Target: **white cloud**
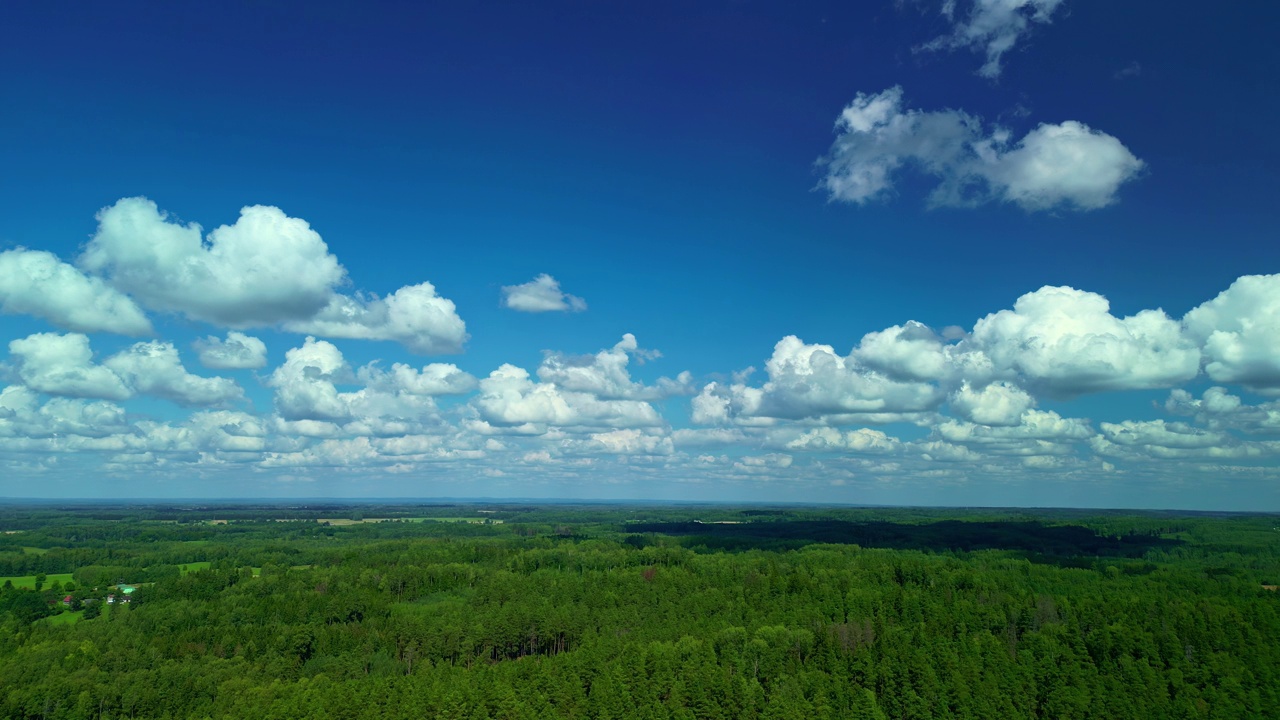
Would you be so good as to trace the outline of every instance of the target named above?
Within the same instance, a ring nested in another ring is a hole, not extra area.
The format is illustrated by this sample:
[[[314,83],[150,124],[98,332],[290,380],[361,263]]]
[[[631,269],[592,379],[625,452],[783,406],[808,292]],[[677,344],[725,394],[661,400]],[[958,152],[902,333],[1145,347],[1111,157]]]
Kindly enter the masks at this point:
[[[1041,124],[1010,149],[1000,133],[974,146],[983,164],[974,167],[975,174],[985,180],[1000,199],[1017,204],[1028,210],[1045,210],[1061,205],[1070,205],[1082,210],[1098,209],[1112,204],[1121,185],[1137,176],[1144,166],[1117,138],[1075,121],[1066,121],[1059,124]],[[942,200],[942,204],[964,204],[958,196]]]
[[[1064,206],[1082,210],[1098,209],[1115,202],[1119,186],[1137,176],[1144,166],[1119,140],[1076,121],[1040,125],[1015,143],[1007,130],[997,129],[986,135],[980,119],[957,110],[927,111],[904,109],[902,88],[896,86],[875,95],[860,93],[842,112],[836,124],[838,134],[827,156],[819,160],[827,171],[822,183],[832,200],[863,204],[885,198],[892,192],[897,172],[909,164],[941,181],[929,198],[933,206],[972,206],[995,200],[1014,203],[1031,212]]]
[[[403,287],[387,297],[335,295],[326,306],[313,317],[285,322],[284,327],[288,331],[337,338],[395,341],[417,354],[440,354],[459,353],[468,338],[464,322],[457,313],[453,302],[438,295],[432,283],[424,282],[416,285]]]
[[[831,346],[805,343],[794,336],[788,336],[778,342],[766,366],[768,379],[761,388],[751,388],[741,384],[726,385],[710,383],[694,401],[694,422],[712,424],[755,417],[786,419],[813,418],[831,415],[886,414],[913,413],[935,409],[940,403],[944,394],[936,385],[920,382],[899,381],[859,363],[854,355],[844,357],[837,354]]]
[[[210,336],[194,342],[193,346],[197,351],[200,362],[206,367],[213,369],[255,369],[265,367],[267,360],[265,343],[258,338],[235,331],[229,331],[225,340]]]
[[[437,408],[431,396],[438,392],[457,392],[459,384],[466,385],[470,377],[450,365],[428,366],[421,371],[397,364],[389,373],[369,365],[354,373],[340,351],[330,342],[308,337],[302,346],[287,351],[285,360],[266,381],[275,390],[275,410],[286,421],[312,421],[344,423],[344,432],[385,436],[421,431],[424,423],[435,423]],[[361,381],[367,386],[347,393],[338,389],[339,384],[354,385]]]
[[[1046,287],[1018,298],[1012,310],[1001,310],[978,321],[967,343],[970,348],[982,351],[992,362],[997,372],[1013,372],[1025,379],[1025,384],[1062,396],[1097,391],[1167,387],[1196,377],[1199,369],[1199,351],[1182,333],[1179,324],[1160,310],[1144,310],[1131,317],[1117,318],[1110,313],[1109,303],[1104,296],[1067,287]]]
[[[639,429],[630,428],[590,434],[588,440],[577,448],[581,452],[588,452],[621,455],[670,455],[675,451],[670,437],[645,432]]]
[[[1035,405],[1035,400],[1023,390],[1010,383],[998,381],[976,389],[966,382],[955,392],[951,396],[949,402],[952,411],[961,418],[978,424],[992,426],[1011,426],[1019,424],[1025,412]]]
[[[325,421],[344,420],[350,418],[349,398],[344,398],[335,385],[335,381],[349,381],[352,373],[341,353],[333,344],[307,336],[302,347],[290,349],[286,353],[285,362],[275,369],[266,384],[275,390],[276,411],[287,420],[316,420]]]
[[[140,335],[152,332],[150,323],[141,309],[128,297],[107,285],[102,279],[88,276],[50,253],[17,248],[0,253],[0,312],[8,314],[23,314],[39,317],[61,328],[79,332],[108,332],[129,335]]]
[[[582,298],[564,293],[560,288],[558,281],[545,272],[529,282],[517,285],[502,287],[502,306],[524,312],[580,312],[587,309],[587,304]]]
[[[963,462],[968,463],[979,462],[984,459],[982,455],[966,447],[942,441],[928,441],[913,444],[913,448],[921,453],[921,457],[929,461],[944,462]]]
[[[345,272],[319,235],[303,220],[286,216],[278,207],[246,206],[235,225],[218,227],[203,238],[200,225],[173,222],[149,199],[138,197],[124,199],[98,212],[99,227],[79,260],[80,267],[106,276],[109,282],[155,310],[179,312],[193,319],[234,327],[265,325],[311,317],[329,302],[333,288],[345,279]]]
[[[627,332],[621,340],[611,348],[592,355],[574,356],[558,353],[548,353],[536,372],[541,382],[554,384],[566,391],[588,393],[603,399],[653,400],[692,392],[692,377],[687,373],[683,373],[675,379],[661,378],[655,387],[632,381],[628,369],[631,357],[637,357],[642,362],[660,357],[659,352],[640,349],[634,336]]]
[[[1101,434],[1092,439],[1091,446],[1098,455],[1146,460],[1159,459],[1207,458],[1245,460],[1273,456],[1280,453],[1280,443],[1273,441],[1242,441],[1225,432],[1200,428],[1177,422],[1171,423],[1161,420],[1100,423]]]
[[[475,389],[477,385],[477,379],[452,364],[440,363],[428,364],[417,370],[406,364],[394,363],[389,371],[384,371],[372,364],[361,368],[358,372],[359,379],[372,389],[426,396],[463,394]]]
[[[92,363],[93,353],[87,336],[80,334],[39,333],[9,342],[10,354],[18,359],[17,374],[28,388],[52,395],[111,400],[125,400],[134,393],[112,369]]]
[[[882,372],[896,379],[919,381],[937,381],[947,376],[952,369],[951,361],[941,340],[929,327],[914,321],[909,321],[903,325],[891,327],[883,331],[869,333],[863,337],[852,356],[865,366]]]
[[[1244,404],[1240,397],[1230,394],[1225,388],[1216,386],[1205,390],[1199,400],[1183,389],[1173,389],[1164,405],[1166,411],[1178,415],[1193,416],[1199,422],[1214,430],[1237,429],[1250,434],[1280,434],[1280,401],[1272,401],[1257,405]]]
[[[111,402],[54,397],[41,406],[37,392],[26,386],[6,386],[0,393],[0,437],[13,438],[46,438],[70,435],[97,438],[128,432],[128,425],[123,408]]]
[[[966,18],[957,22],[955,18],[955,0],[943,0],[943,13],[953,24],[952,32],[921,46],[922,50],[971,49],[984,52],[987,59],[977,74],[992,79],[1000,77],[1002,56],[1014,47],[1020,38],[1030,32],[1032,23],[1047,24],[1063,0],[974,0]]]
[[[1205,362],[1205,371],[1214,381],[1239,383],[1259,392],[1280,393],[1280,274],[1242,276],[1216,297],[1191,310],[1182,320],[1188,334],[1202,344]]]
[[[901,441],[878,430],[863,428],[842,432],[836,428],[822,427],[812,429],[789,441],[785,445],[788,449],[797,450],[846,452],[864,454],[890,454],[900,452],[902,448]]]
[[[206,378],[190,374],[182,364],[176,349],[171,343],[153,342],[138,343],[108,358],[100,365],[92,363],[93,352],[88,338],[81,334],[64,334],[43,333],[12,341],[9,346],[11,354],[17,359],[17,373],[27,387],[51,395],[123,401],[139,393],[164,398],[182,405],[217,405],[241,398],[244,392],[234,381],[224,378]]]
[[[103,365],[113,371],[135,392],[161,397],[182,405],[208,406],[221,404],[242,398],[244,393],[237,383],[227,378],[206,378],[190,374],[182,364],[176,349],[171,343],[145,342],[136,344],[104,361]]]
[[[599,426],[620,428],[661,426],[663,421],[651,404],[645,401],[616,399],[602,399],[591,393],[563,390],[553,383],[539,382],[535,383],[524,369],[505,363],[479,383],[480,393],[471,401],[483,420],[494,425],[519,425],[527,423],[558,426]]]

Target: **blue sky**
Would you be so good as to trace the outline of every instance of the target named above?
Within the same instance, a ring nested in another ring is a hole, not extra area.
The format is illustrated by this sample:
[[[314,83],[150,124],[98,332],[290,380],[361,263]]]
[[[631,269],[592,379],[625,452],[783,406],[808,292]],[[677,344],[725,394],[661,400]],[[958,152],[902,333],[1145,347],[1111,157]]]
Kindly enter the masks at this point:
[[[1204,10],[1203,4],[1003,0],[883,3],[404,3],[13,5],[0,9],[0,156],[6,180],[0,228],[0,497],[553,497],[1280,509],[1280,253],[1274,240],[1279,7]]]

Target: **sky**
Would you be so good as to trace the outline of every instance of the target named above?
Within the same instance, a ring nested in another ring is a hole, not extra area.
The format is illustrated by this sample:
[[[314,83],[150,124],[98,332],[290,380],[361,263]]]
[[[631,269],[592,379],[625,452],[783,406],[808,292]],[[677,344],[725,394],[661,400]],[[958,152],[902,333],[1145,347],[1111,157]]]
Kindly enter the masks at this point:
[[[1280,248],[1274,192],[1280,172],[1279,6],[1061,0],[905,0],[857,3],[698,2],[5,3],[0,18],[0,497],[93,498],[545,498],[1280,510]]]

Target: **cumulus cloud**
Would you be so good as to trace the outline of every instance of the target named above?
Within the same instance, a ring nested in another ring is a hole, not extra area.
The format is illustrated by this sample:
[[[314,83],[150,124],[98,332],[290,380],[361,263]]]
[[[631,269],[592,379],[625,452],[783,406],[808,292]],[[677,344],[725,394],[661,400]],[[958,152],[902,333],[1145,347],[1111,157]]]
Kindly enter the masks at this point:
[[[307,336],[303,346],[287,350],[285,361],[273,371],[266,384],[274,389],[276,411],[287,420],[316,420],[323,421],[344,420],[350,417],[349,399],[342,396],[335,383],[339,381],[350,381],[353,373],[339,350],[331,343]]]
[[[1098,455],[1135,459],[1162,459],[1205,458],[1245,460],[1273,456],[1280,452],[1280,443],[1273,441],[1242,441],[1226,432],[1195,427],[1184,423],[1150,420],[1100,424],[1101,433],[1092,439],[1091,446]]]
[[[17,374],[28,388],[52,395],[111,400],[125,400],[134,393],[112,369],[93,363],[93,354],[88,337],[81,334],[40,333],[9,342],[10,355],[17,359]]]
[[[632,380],[628,368],[631,358],[636,357],[642,362],[660,357],[660,352],[640,349],[634,335],[627,333],[612,347],[592,355],[576,356],[559,353],[548,353],[536,372],[541,382],[554,384],[567,391],[588,393],[604,399],[654,400],[675,395],[689,394],[693,391],[691,374],[685,372],[674,379],[662,378],[652,387]]]
[[[402,363],[394,363],[390,370],[385,371],[372,364],[358,370],[358,378],[369,388],[392,392],[401,392],[414,395],[429,396],[462,394],[474,390],[477,385],[477,379],[452,364],[442,363],[432,363],[417,369]]]
[[[0,390],[0,437],[13,438],[46,438],[70,435],[93,438],[98,438],[128,432],[128,425],[124,409],[112,402],[54,397],[41,405],[37,391],[16,384]]]
[[[243,397],[243,391],[235,381],[225,378],[205,378],[189,373],[182,364],[177,350],[171,343],[157,342],[145,342],[136,344],[104,361],[103,365],[113,371],[135,392],[164,398],[185,406],[207,406],[223,404]]]
[[[823,427],[812,429],[787,442],[785,446],[790,450],[833,451],[863,454],[888,454],[900,452],[903,447],[901,441],[880,431],[868,428],[861,428],[843,432],[835,428]]]
[[[973,206],[992,201],[1012,202],[1029,211],[1067,207],[1089,211],[1114,203],[1120,186],[1137,176],[1145,165],[1116,138],[1076,121],[1040,125],[1015,142],[1010,131],[998,128],[987,134],[980,119],[957,110],[925,111],[904,108],[902,88],[896,86],[877,94],[860,93],[842,112],[836,123],[837,137],[827,155],[818,161],[827,169],[822,184],[832,200],[862,204],[887,198],[901,169],[910,165],[940,181],[928,200],[932,206]]]
[[[1021,421],[1023,414],[1035,404],[1035,400],[1025,391],[1010,383],[999,381],[980,388],[974,388],[967,381],[951,395],[949,403],[953,412],[961,418],[978,424],[992,426],[1009,426],[1016,425]]]
[[[153,201],[140,197],[123,199],[97,213],[99,227],[78,261],[82,268],[105,276],[112,285],[156,310],[178,312],[191,318],[236,328],[310,318],[329,303],[333,288],[345,279],[345,270],[306,221],[288,216],[275,206],[249,206],[242,209],[236,224],[220,226],[203,238],[200,224],[183,224],[170,219]]]
[[[1063,417],[1052,411],[1027,410],[1021,416],[1017,425],[986,425],[954,419],[943,421],[935,427],[933,437],[950,445],[961,446],[993,456],[1015,456],[1023,458],[1041,456],[1063,456],[1075,453],[1080,442],[1093,438],[1095,433],[1087,420]]]
[[[558,280],[545,273],[526,283],[502,287],[502,306],[524,312],[580,312],[587,309],[587,304],[582,298],[564,293],[560,288]]]
[[[225,340],[211,336],[195,341],[192,346],[197,350],[199,360],[204,366],[213,369],[255,369],[265,367],[267,362],[265,342],[257,338],[235,331],[229,331]]]
[[[1166,411],[1175,415],[1191,416],[1211,429],[1237,429],[1250,434],[1280,434],[1280,401],[1272,401],[1257,405],[1245,404],[1239,396],[1233,395],[1224,387],[1214,386],[1205,390],[1200,398],[1196,398],[1189,392],[1180,388],[1172,390],[1164,405]]]
[[[1001,63],[1003,56],[1016,45],[1020,38],[1029,33],[1033,24],[1049,24],[1055,10],[1062,4],[1063,0],[973,0],[966,18],[956,20],[956,0],[944,0],[942,10],[944,15],[953,25],[952,32],[923,45],[918,49],[932,51],[958,49],[969,49],[985,53],[986,60],[977,74],[992,79],[998,78],[1002,70]]]
[[[112,286],[135,297],[147,307],[233,328],[280,326],[292,332],[340,338],[396,341],[417,354],[458,353],[468,336],[453,302],[438,295],[433,284],[426,282],[404,287],[384,298],[369,294],[343,295],[335,291],[346,279],[346,272],[321,237],[306,221],[285,215],[278,207],[245,206],[235,224],[216,228],[205,237],[199,224],[174,222],[149,199],[138,197],[122,199],[98,213],[99,228],[78,260],[80,267],[104,277]]]
[[[670,437],[634,428],[628,428],[590,434],[586,441],[577,444],[574,448],[577,452],[597,453],[619,455],[671,455],[675,450]]]
[[[896,380],[857,361],[856,355],[840,356],[831,346],[805,343],[795,336],[787,336],[778,342],[766,366],[768,379],[759,389],[740,384],[709,383],[694,400],[693,415],[695,422],[713,424],[757,418],[793,419],[840,415],[902,414],[934,410],[940,403],[944,394],[938,386],[930,383]]]
[[[620,399],[602,399],[591,393],[565,390],[553,383],[533,381],[527,370],[505,363],[479,382],[479,394],[472,401],[482,420],[495,425],[520,425],[528,423],[557,426],[598,426],[619,428],[660,426],[664,422],[651,404],[644,401]]]
[[[1183,319],[1187,334],[1203,345],[1205,372],[1215,381],[1241,384],[1253,390],[1270,394],[1280,393],[1280,274],[1242,276],[1219,295],[1188,312]]]
[[[369,295],[335,295],[326,306],[313,317],[285,322],[284,329],[294,332],[339,338],[395,341],[417,354],[447,354],[460,352],[468,337],[464,322],[457,313],[455,303],[438,295],[432,283],[424,282],[416,285],[403,287],[385,298]]]
[[[1160,310],[1144,310],[1131,317],[1117,318],[1110,313],[1109,303],[1104,296],[1067,287],[1046,287],[1018,298],[1012,310],[1002,310],[979,320],[966,344],[987,356],[997,372],[1015,373],[1032,386],[1060,396],[1100,391],[1168,387],[1195,377],[1199,372],[1200,350],[1183,335],[1180,325]]]
[[[108,358],[100,365],[94,363],[89,340],[85,335],[41,333],[10,342],[10,354],[17,359],[17,373],[27,387],[52,395],[122,401],[139,393],[164,398],[184,406],[203,406],[223,404],[241,398],[244,392],[233,380],[222,378],[205,378],[189,373],[182,364],[176,348],[171,343],[157,342],[138,343]]]
[[[381,436],[419,432],[425,423],[434,423],[437,408],[432,395],[458,392],[472,380],[452,365],[427,366],[418,372],[407,366],[395,365],[389,373],[370,365],[353,372],[339,349],[329,342],[308,337],[302,346],[287,351],[285,362],[275,369],[266,384],[274,389],[276,411],[285,421],[311,421],[342,424],[345,433]],[[365,387],[348,391],[340,391],[338,385],[357,385],[364,382]]]
[[[910,321],[900,326],[894,326],[883,331],[869,333],[863,337],[853,356],[862,364],[896,379],[914,381],[935,381],[943,379],[952,371],[952,364],[942,340],[933,330],[918,322]]]
[[[126,335],[140,335],[152,332],[150,323],[141,309],[128,297],[109,286],[100,278],[88,276],[73,266],[63,262],[51,253],[18,248],[0,253],[0,313],[33,315],[61,328],[79,332],[108,332]]]

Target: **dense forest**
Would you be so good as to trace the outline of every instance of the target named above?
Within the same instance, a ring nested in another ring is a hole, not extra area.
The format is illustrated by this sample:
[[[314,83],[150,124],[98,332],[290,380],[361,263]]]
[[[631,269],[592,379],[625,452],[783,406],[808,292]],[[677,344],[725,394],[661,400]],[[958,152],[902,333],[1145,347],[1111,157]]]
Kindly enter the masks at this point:
[[[1280,716],[1280,518],[1276,515],[681,505],[364,504],[356,505],[3,505],[0,513],[0,716],[15,718],[797,718],[1235,718]]]

